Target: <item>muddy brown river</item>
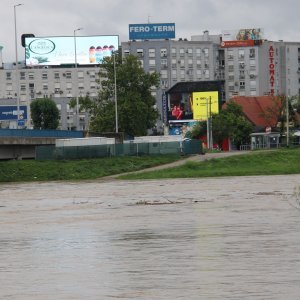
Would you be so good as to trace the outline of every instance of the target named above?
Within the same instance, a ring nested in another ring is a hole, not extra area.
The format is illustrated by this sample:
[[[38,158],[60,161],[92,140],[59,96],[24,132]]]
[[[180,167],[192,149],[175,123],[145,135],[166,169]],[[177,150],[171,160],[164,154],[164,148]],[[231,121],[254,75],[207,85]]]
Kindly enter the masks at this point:
[[[265,176],[170,180],[130,181],[106,180],[93,181],[7,184],[0,184],[0,299],[164,299],[168,300],[179,299],[238,299],[300,299],[300,199],[299,195],[300,175]]]

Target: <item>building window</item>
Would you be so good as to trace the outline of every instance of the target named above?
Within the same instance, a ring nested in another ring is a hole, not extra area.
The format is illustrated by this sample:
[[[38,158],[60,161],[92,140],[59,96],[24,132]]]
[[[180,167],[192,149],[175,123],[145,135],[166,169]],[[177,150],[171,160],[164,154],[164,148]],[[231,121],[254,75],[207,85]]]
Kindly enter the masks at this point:
[[[184,48],[180,48],[179,52],[180,56],[184,56],[185,52],[185,49]]]
[[[243,62],[239,62],[239,69],[244,69],[245,67],[245,63]]]
[[[47,83],[43,83],[43,90],[48,90],[48,84]]]
[[[163,68],[167,68],[168,64],[167,66],[167,59],[161,59],[161,67]]]
[[[26,85],[25,84],[21,84],[20,87],[21,92],[22,91],[26,91]]]
[[[155,49],[151,49],[147,50],[149,51],[149,57],[151,58],[155,57]]]
[[[196,73],[197,79],[201,79],[202,77],[202,71],[200,70],[196,70]]]
[[[72,73],[70,72],[66,72],[66,77],[67,79],[71,79],[72,77]]]
[[[201,57],[201,50],[202,49],[198,48],[196,50],[196,57]]]
[[[34,73],[30,72],[28,75],[28,79],[30,80],[34,80]]]
[[[177,78],[177,70],[172,70],[172,76],[173,80],[175,78]]]
[[[250,89],[256,89],[256,81],[254,80],[250,80]]]
[[[196,60],[196,64],[197,68],[201,68],[201,60],[197,59],[199,60]]]
[[[166,48],[162,48],[160,49],[161,57],[167,57],[167,49]]]
[[[193,67],[193,60],[192,59],[188,59],[188,67],[191,68]]]
[[[207,69],[209,68],[209,61],[207,60],[205,60],[204,64],[204,68]]]
[[[130,55],[130,51],[128,50],[124,50],[124,57],[125,57]]]
[[[144,57],[144,50],[142,49],[137,49],[137,56],[140,57]]]
[[[58,73],[54,73],[54,79],[60,79],[60,74]]]
[[[168,78],[168,72],[167,74],[168,70],[161,70],[160,75],[162,76],[160,77],[164,79]]]
[[[26,73],[24,72],[20,72],[20,80],[25,80],[26,78]]]
[[[78,74],[78,78],[82,79],[83,77],[84,79],[84,75],[83,71],[79,71],[77,72]]]
[[[175,59],[173,59],[171,60],[172,68],[176,68],[177,66],[177,60]]]
[[[203,50],[205,58],[206,57],[210,56],[209,55],[209,49],[208,48],[204,48]]]
[[[245,81],[240,81],[239,84],[240,90],[244,90],[245,88]]]
[[[244,70],[240,70],[239,73],[239,78],[241,79],[245,79],[245,71]]]
[[[175,56],[176,57],[177,52],[176,48],[172,48],[171,51],[173,58]]]
[[[191,56],[193,55],[193,49],[192,48],[188,48],[187,51],[188,55]]]
[[[181,79],[185,79],[185,70],[180,70],[180,77]]]
[[[7,83],[6,86],[6,90],[8,91],[12,91],[12,84],[11,83]]]
[[[204,73],[205,79],[209,79],[210,78],[210,74],[209,70],[204,70]]]
[[[168,81],[166,80],[161,80],[161,87],[164,88],[168,88]]]
[[[251,67],[255,67],[256,66],[256,62],[255,59],[250,59],[250,65]]]
[[[255,58],[255,49],[254,48],[250,48],[249,51],[249,57],[251,58]]]
[[[149,59],[149,67],[155,67],[156,63],[155,65],[155,60],[153,59]]]
[[[66,85],[66,89],[69,90],[73,89],[72,88],[72,83],[67,83]],[[92,83],[91,82],[91,84],[92,84]]]
[[[227,53],[227,58],[231,60],[235,58],[234,57],[233,50],[228,50]]]
[[[243,61],[245,54],[245,53],[244,49],[239,49],[238,52],[238,59],[242,59]]]
[[[179,62],[180,68],[184,68],[185,66],[185,60],[183,59],[181,59],[177,62]]]
[[[6,72],[6,80],[12,80],[12,73],[10,72]]]

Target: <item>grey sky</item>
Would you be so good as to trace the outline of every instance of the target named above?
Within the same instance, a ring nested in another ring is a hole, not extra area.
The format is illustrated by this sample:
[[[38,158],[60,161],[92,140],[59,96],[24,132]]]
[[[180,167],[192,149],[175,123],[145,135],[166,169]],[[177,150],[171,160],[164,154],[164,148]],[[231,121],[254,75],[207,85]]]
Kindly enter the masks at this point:
[[[16,8],[17,18],[18,44],[20,45],[20,36],[24,33],[32,33],[36,36],[72,36],[75,28],[84,27],[77,35],[119,35],[120,42],[128,40],[128,24],[147,23],[148,19],[153,23],[166,23],[171,22],[176,24],[176,38],[188,38],[192,35],[202,34],[203,30],[208,30],[212,34],[220,33],[224,30],[244,28],[263,28],[265,38],[269,40],[279,40],[300,42],[300,21],[299,14],[300,2],[296,0],[250,0],[123,0],[20,0],[1,0],[0,13],[0,44],[3,48],[3,62],[10,62],[15,60],[14,20],[14,5],[21,3],[25,4]],[[19,45],[18,51],[20,60],[24,58],[24,49]]]

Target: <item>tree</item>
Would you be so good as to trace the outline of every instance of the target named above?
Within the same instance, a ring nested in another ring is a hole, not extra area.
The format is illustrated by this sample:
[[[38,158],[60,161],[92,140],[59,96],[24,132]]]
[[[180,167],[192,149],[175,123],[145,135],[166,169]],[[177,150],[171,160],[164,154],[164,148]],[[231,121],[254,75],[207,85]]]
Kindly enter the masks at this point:
[[[222,109],[219,114],[214,114],[212,117],[212,124],[213,140],[218,143],[219,146],[221,146],[222,142],[225,138],[229,138],[235,146],[239,149],[240,145],[245,144],[249,144],[250,140],[250,135],[253,129],[253,126],[245,117],[241,106],[233,102],[228,102],[226,108]]]
[[[118,125],[118,131],[124,132],[129,135],[134,136],[146,135],[148,129],[154,127],[159,113],[155,107],[156,100],[151,94],[151,87],[159,85],[159,75],[156,73],[149,74],[144,71],[137,57],[130,55],[121,60],[120,56],[116,54],[115,58],[105,58],[101,66],[100,77],[106,79],[101,81],[101,90],[96,100],[88,97],[78,99],[81,107],[90,113],[90,130],[97,132],[114,132],[116,123],[115,118],[115,73],[116,71],[117,99]]]
[[[36,99],[32,101],[30,105],[31,113],[31,118],[33,123],[34,129],[57,129],[59,122],[59,111],[55,103],[52,99],[46,98],[42,98],[44,99]]]

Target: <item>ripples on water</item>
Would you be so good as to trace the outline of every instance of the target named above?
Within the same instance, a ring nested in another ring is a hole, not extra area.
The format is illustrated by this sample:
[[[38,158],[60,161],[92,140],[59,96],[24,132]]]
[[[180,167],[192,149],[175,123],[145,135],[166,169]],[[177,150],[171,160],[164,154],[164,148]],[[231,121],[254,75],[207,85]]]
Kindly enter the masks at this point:
[[[187,180],[170,180],[162,181],[57,183],[0,185],[0,223],[0,265],[1,299],[291,299],[299,299],[300,291],[300,212],[297,208],[297,200],[291,206],[287,198],[292,199],[292,190],[300,181],[300,175],[288,176],[258,177]]]

